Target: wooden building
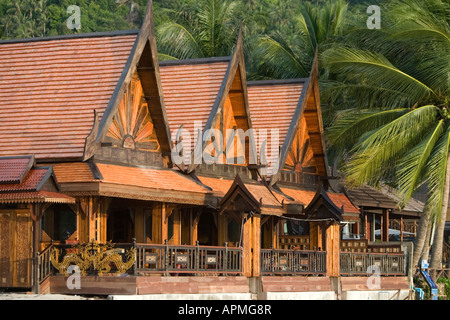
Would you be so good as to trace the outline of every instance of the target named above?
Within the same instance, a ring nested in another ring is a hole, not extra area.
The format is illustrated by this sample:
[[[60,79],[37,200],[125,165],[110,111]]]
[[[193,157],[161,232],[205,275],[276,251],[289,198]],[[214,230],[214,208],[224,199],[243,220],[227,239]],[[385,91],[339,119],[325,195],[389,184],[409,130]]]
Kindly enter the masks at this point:
[[[0,138],[0,287],[34,287],[36,291],[74,293],[64,285],[71,265],[77,265],[84,278],[84,294],[147,293],[162,290],[158,283],[165,283],[164,290],[184,290],[170,282],[168,275],[225,276],[220,292],[248,291],[248,286],[242,286],[242,279],[285,274],[340,277],[340,235],[342,222],[360,221],[360,212],[344,194],[334,192],[329,188],[318,85],[317,56],[309,79],[247,82],[241,33],[238,38],[233,55],[228,57],[159,62],[150,1],[141,30],[85,34],[0,42]],[[396,274],[405,274],[399,265]],[[129,277],[116,277],[127,272]]]

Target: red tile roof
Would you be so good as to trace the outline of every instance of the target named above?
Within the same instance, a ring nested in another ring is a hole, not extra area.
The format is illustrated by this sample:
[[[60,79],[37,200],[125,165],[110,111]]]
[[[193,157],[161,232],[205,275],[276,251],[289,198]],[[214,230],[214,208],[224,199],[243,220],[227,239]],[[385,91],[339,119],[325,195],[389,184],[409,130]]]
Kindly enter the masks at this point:
[[[284,187],[280,187],[280,190],[285,194],[293,198],[295,202],[298,202],[304,205],[304,207],[308,206],[313,199],[316,194],[316,191],[297,189],[290,188]],[[344,206],[344,213],[361,213],[350,201],[345,194],[342,194],[327,192],[327,194],[334,204],[340,209]]]
[[[50,169],[47,167],[45,168],[41,168],[31,169],[27,174],[21,183],[5,184],[0,184],[0,193],[2,193],[14,191],[14,192],[19,191],[36,191],[39,185]]]
[[[34,164],[34,157],[22,157],[12,158],[8,157],[6,158],[0,158],[0,177],[9,177],[0,181],[0,203],[28,203],[32,202],[69,203],[75,203],[75,199],[69,196],[55,192],[57,188],[54,184],[53,187],[48,186],[44,189],[43,187],[50,177],[53,171],[51,167],[32,167]],[[53,188],[55,191],[49,191]]]
[[[194,121],[201,121],[201,130],[203,130],[218,94],[226,73],[229,64],[229,60],[221,61],[216,61],[212,59],[203,63],[192,63],[180,61],[173,63],[166,63],[162,62],[160,65],[160,72],[165,105],[170,128],[173,136],[182,124],[184,129],[191,135],[191,147],[194,147]]]
[[[98,163],[96,164],[103,178],[101,181],[105,183],[112,183],[157,189],[204,193],[210,192],[207,189],[179,173],[169,169],[154,169],[130,167],[108,164]]]
[[[20,183],[33,165],[34,163],[34,158],[30,156],[28,157],[16,157],[18,158],[6,157],[0,158],[0,183]]]
[[[92,128],[94,108],[102,115],[121,75],[136,38],[136,33],[126,35],[120,33],[99,37],[70,37],[50,40],[14,42],[0,42],[0,115],[0,156],[34,154],[37,159],[62,158],[78,158],[83,155],[85,139]]]
[[[96,180],[88,164],[84,162],[73,162],[69,163],[57,163],[52,165],[56,179],[58,183],[84,182],[90,182]]]
[[[273,154],[270,148],[277,148],[283,144],[288,132],[289,127],[293,119],[294,115],[304,84],[300,82],[275,84],[269,81],[248,82],[248,95],[250,114],[252,121],[252,127],[260,137],[260,130],[267,130],[267,137],[266,154],[268,163],[276,164],[277,154]],[[270,134],[271,130],[278,130],[279,134],[279,144],[272,147],[272,137]],[[259,154],[261,146],[263,141],[258,138],[257,148]]]
[[[30,192],[18,192],[4,193],[0,193],[0,203],[70,203],[72,204],[76,202],[74,198],[60,193],[47,191],[32,191]]]

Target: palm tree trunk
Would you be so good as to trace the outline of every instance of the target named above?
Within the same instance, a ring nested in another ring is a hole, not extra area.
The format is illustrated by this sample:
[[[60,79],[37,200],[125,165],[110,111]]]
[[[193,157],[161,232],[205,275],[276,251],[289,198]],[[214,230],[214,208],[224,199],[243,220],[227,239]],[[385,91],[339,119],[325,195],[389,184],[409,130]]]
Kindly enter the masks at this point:
[[[429,256],[431,244],[431,239],[433,226],[430,222],[428,226],[424,244],[422,254],[420,258],[419,263],[423,260],[429,261]]]
[[[442,257],[444,236],[444,232],[447,213],[449,200],[450,184],[450,155],[447,160],[446,174],[444,188],[443,200],[440,217],[436,222],[437,223],[434,237],[433,241],[431,261],[430,268],[441,268],[442,264]]]
[[[420,259],[422,255],[424,249],[425,243],[427,236],[428,230],[432,229],[431,228],[431,225],[429,216],[424,213],[423,213],[421,217],[420,216],[419,224],[417,232],[416,239],[414,244],[413,263],[416,266],[420,265]]]

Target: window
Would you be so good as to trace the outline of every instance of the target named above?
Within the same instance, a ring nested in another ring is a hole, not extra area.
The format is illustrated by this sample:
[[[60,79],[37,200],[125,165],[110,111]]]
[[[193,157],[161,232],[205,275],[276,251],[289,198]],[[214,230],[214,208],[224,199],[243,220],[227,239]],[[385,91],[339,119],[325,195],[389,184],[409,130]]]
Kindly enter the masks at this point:
[[[41,221],[41,228],[52,240],[59,241],[64,241],[72,237],[77,229],[77,219],[76,215],[68,206],[64,205],[57,205],[53,206],[46,210]]]

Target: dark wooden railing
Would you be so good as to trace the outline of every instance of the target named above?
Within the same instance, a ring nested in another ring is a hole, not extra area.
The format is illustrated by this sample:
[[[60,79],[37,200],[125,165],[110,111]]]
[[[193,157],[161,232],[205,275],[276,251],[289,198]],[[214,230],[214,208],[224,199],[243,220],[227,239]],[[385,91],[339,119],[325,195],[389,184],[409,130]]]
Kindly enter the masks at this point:
[[[39,283],[43,281],[49,276],[51,275],[53,270],[52,267],[50,260],[50,255],[52,247],[52,245],[50,245],[39,254],[38,253],[37,260],[37,275]]]
[[[326,255],[325,251],[305,250],[291,250],[269,249],[261,249],[261,275],[274,275],[278,274],[293,275],[320,275],[326,273]]]
[[[406,275],[406,271],[405,258],[404,254],[398,253],[386,253],[340,252],[340,271],[341,275],[365,275],[369,276],[374,274],[375,272],[379,271],[381,276],[398,275]]]
[[[238,274],[242,273],[242,248],[223,246],[177,245],[158,244],[136,244],[136,272],[142,274],[150,273],[177,274],[204,274],[208,273],[221,274]]]

